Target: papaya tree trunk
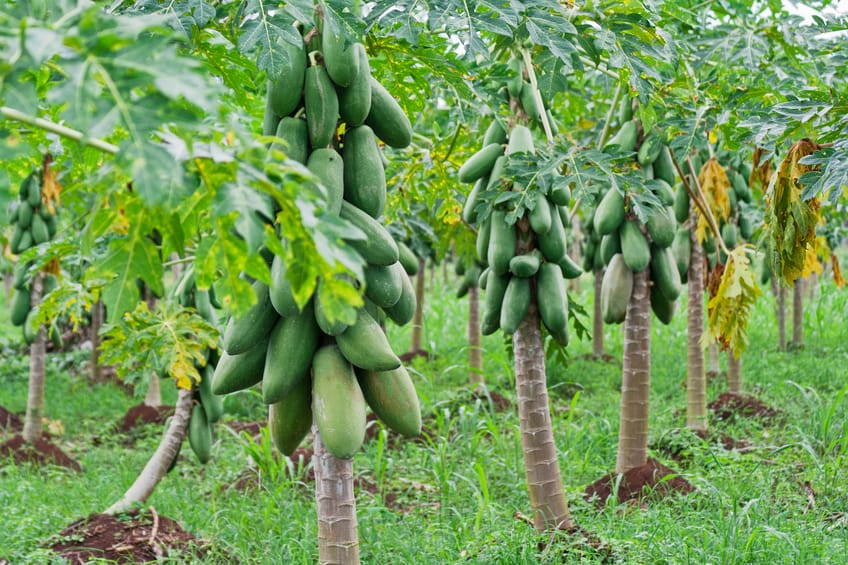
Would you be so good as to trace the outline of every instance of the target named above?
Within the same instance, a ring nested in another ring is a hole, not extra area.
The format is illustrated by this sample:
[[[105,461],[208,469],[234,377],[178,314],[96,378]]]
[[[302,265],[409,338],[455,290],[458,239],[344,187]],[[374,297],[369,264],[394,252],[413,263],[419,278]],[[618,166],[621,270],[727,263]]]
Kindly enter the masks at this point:
[[[804,280],[800,277],[795,280],[793,291],[793,312],[792,335],[792,343],[793,347],[798,348],[803,346],[803,296]]]
[[[720,372],[720,368],[719,351],[717,345],[715,341],[711,341],[708,347],[708,353],[709,373],[713,375],[718,375]]]
[[[604,346],[604,326],[601,308],[601,293],[604,269],[596,269],[594,272],[594,288],[593,311],[593,330],[592,337],[593,357],[598,358],[603,357],[605,353]]]
[[[817,272],[812,272],[805,280],[805,285],[806,297],[808,301],[814,300],[818,294],[819,284],[819,278]]]
[[[416,307],[413,318],[412,325],[411,345],[410,352],[414,353],[422,349],[423,325],[423,314],[425,291],[425,280],[427,272],[425,259],[419,258],[418,261],[419,267],[415,290],[416,300]]]
[[[479,288],[476,284],[469,286],[468,293],[469,311],[467,333],[468,331],[469,355],[469,375],[470,383],[479,387],[485,384],[485,379],[483,373],[483,369],[481,341]]]
[[[158,407],[162,405],[161,395],[160,378],[152,371],[149,376],[149,382],[146,394],[145,395],[144,404],[153,407]]]
[[[314,437],[314,452],[313,461],[315,476],[315,489],[317,506],[319,563],[323,565],[354,565],[360,563],[358,537],[358,529],[354,491],[353,459],[338,459],[327,451],[315,426],[313,427]]]
[[[687,428],[698,431],[704,431],[708,428],[705,359],[701,342],[704,330],[704,262],[703,249],[698,240],[694,230],[690,232],[690,258],[688,274],[687,349]]]
[[[727,370],[728,392],[735,394],[742,394],[742,379],[741,358],[736,356],[735,352],[732,349],[728,351],[728,366]]]
[[[100,382],[102,377],[102,368],[100,364],[100,357],[102,340],[100,334],[104,319],[104,307],[102,301],[99,300],[92,305],[91,320],[91,341],[92,345],[91,356],[91,375],[94,382]]]
[[[186,434],[192,406],[193,390],[179,389],[175,410],[166,432],[153,455],[133,484],[122,497],[105,511],[106,514],[116,514],[124,512],[130,509],[136,504],[143,504],[148,498],[165,475],[178,453]]]
[[[647,459],[649,403],[651,360],[650,350],[651,314],[648,284],[649,278],[649,269],[634,274],[633,289],[627,308],[624,326],[624,339],[622,380],[621,417],[616,468],[616,473],[623,473],[633,468],[646,465]]]
[[[545,354],[535,296],[531,300],[529,311],[513,336],[517,396],[521,438],[528,487],[533,513],[533,523],[538,531],[554,529],[567,529],[573,526],[564,492],[553,435],[546,381]]]
[[[13,282],[13,277],[12,273],[5,273],[3,276],[4,289],[5,293],[5,300],[6,304],[9,304],[11,299],[12,294]]]
[[[786,330],[786,288],[778,282],[777,305],[777,313],[779,337],[779,350],[784,351],[787,345]]]
[[[22,436],[25,442],[33,443],[41,437],[43,430],[42,420],[45,402],[45,367],[46,345],[46,331],[43,326],[38,329],[34,342],[30,346],[30,365],[27,406]],[[39,273],[33,277],[30,293],[32,306],[36,305],[40,301],[43,290],[43,275]]]

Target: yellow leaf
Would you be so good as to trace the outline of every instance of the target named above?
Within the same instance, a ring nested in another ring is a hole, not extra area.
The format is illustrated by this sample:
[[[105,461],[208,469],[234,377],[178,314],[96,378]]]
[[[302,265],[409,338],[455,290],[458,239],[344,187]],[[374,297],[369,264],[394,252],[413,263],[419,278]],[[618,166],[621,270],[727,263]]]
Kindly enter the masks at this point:
[[[727,219],[730,214],[730,203],[728,192],[732,186],[723,167],[719,163],[713,156],[702,167],[698,176],[698,182],[707,204],[716,222],[720,223],[721,219]],[[707,218],[698,210],[699,218],[696,230],[698,241],[702,243],[707,239],[707,232],[709,225]]]
[[[711,339],[718,342],[724,351],[729,348],[740,356],[748,347],[748,325],[753,305],[762,293],[756,283],[746,252],[746,246],[740,246],[732,251],[728,257],[718,290],[708,303],[708,331],[703,337],[708,343]]]
[[[52,215],[56,212],[55,206],[59,204],[60,199],[61,187],[57,179],[57,174],[50,166],[50,162],[46,161],[42,168],[42,180],[41,195],[43,204]]]
[[[838,288],[842,289],[845,283],[845,281],[841,272],[837,256],[834,253],[831,257],[831,263],[833,274],[834,281],[838,287]]]
[[[801,277],[807,277],[814,273],[821,274],[823,269],[822,264],[819,262],[816,251],[812,246],[808,246],[806,252],[805,260],[801,275]]]
[[[717,143],[718,139],[718,135],[716,129],[712,129],[709,133],[709,143],[713,145]]]

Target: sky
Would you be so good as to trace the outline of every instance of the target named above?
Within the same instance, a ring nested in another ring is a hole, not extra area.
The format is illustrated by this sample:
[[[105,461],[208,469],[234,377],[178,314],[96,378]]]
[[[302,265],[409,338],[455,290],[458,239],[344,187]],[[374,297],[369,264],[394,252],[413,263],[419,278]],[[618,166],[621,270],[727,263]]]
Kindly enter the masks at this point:
[[[809,7],[806,3],[789,0],[784,0],[783,4],[788,10],[804,17],[807,21],[811,21],[811,16],[817,13],[817,11]],[[834,5],[828,8],[828,12],[834,12],[842,14],[848,14],[848,0],[841,0]]]

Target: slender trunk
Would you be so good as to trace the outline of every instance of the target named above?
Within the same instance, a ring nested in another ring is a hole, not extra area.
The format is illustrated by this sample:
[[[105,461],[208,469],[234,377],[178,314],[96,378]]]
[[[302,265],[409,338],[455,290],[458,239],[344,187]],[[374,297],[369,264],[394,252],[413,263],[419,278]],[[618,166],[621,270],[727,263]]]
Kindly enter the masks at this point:
[[[144,401],[144,404],[148,406],[155,407],[161,406],[162,403],[161,394],[160,380],[157,374],[150,372],[148,386]]]
[[[616,472],[621,473],[646,464],[647,460],[648,428],[651,358],[650,352],[651,312],[648,286],[649,269],[639,273],[634,273],[633,290],[628,304],[624,326],[624,338],[621,413]]]
[[[13,277],[12,273],[5,273],[3,277],[4,286],[6,303],[9,304],[11,299],[13,284]]]
[[[786,348],[787,343],[786,334],[786,288],[778,281],[777,308],[777,312],[779,336],[779,350],[784,351]]]
[[[533,520],[536,530],[565,529],[573,526],[564,492],[552,429],[550,411],[546,384],[545,353],[540,327],[540,319],[534,296],[527,314],[513,336],[517,397],[521,436],[529,494],[534,514]]]
[[[414,353],[422,349],[423,321],[423,314],[425,291],[426,263],[424,259],[418,258],[419,269],[416,281],[416,287],[415,291],[416,297],[416,308],[412,323],[411,347],[410,351]]]
[[[430,287],[431,289],[435,289],[436,274],[437,267],[434,263],[429,270],[430,274]]]
[[[696,234],[692,231],[690,235],[690,260],[688,274],[687,364],[687,428],[694,430],[704,431],[708,428],[705,361],[704,356],[704,351],[701,344],[704,328],[704,262],[703,249],[698,241]]]
[[[709,345],[708,350],[708,357],[709,371],[712,375],[716,375],[720,373],[720,369],[719,352],[718,347],[715,341],[711,341]]]
[[[805,285],[806,297],[808,301],[814,300],[818,294],[819,280],[818,273],[813,272],[805,279]]]
[[[446,286],[447,287],[449,283],[448,264],[447,260],[446,259],[441,262],[442,277],[444,286]]]
[[[100,334],[104,319],[104,307],[102,301],[99,300],[92,305],[91,320],[91,341],[92,345],[91,356],[91,363],[92,379],[96,382],[100,382],[102,377],[102,368],[99,361],[101,350],[101,346],[102,340]]]
[[[582,225],[579,216],[574,216],[572,220],[572,239],[569,241],[580,241],[582,238]],[[581,245],[572,245],[568,252],[574,262],[579,266],[582,262],[580,253]],[[580,277],[568,280],[568,290],[575,293],[579,291],[580,287]]]
[[[795,281],[793,289],[793,312],[792,335],[792,344],[794,348],[803,347],[803,298],[804,280],[799,277]]]
[[[594,271],[594,288],[593,311],[593,331],[592,338],[593,356],[597,358],[603,357],[605,353],[604,348],[604,326],[601,308],[601,292],[604,269],[598,269]]]
[[[483,364],[482,360],[479,297],[479,287],[476,285],[471,285],[468,291],[469,305],[468,328],[467,326],[469,349],[469,375],[471,384],[475,385],[479,387],[485,384],[485,379],[483,373]]]
[[[736,356],[734,350],[728,350],[728,367],[727,372],[728,392],[734,394],[742,394],[742,379],[741,358]]]
[[[42,423],[45,401],[45,367],[46,345],[46,330],[42,325],[37,332],[35,340],[30,346],[30,367],[28,396],[24,427],[22,434],[25,442],[33,443],[41,437],[43,429]],[[39,273],[32,280],[30,293],[32,305],[36,305],[40,301],[43,290],[43,275]]]
[[[105,511],[106,514],[116,514],[127,511],[135,504],[143,504],[148,498],[166,473],[177,454],[185,437],[191,411],[193,394],[191,390],[180,388],[174,414],[166,432],[153,455],[133,484],[122,497]]]
[[[360,563],[356,509],[353,478],[353,459],[338,459],[327,451],[316,428],[313,428],[314,436],[314,452],[313,461],[315,476],[315,490],[317,506],[319,563],[323,565],[352,565]]]

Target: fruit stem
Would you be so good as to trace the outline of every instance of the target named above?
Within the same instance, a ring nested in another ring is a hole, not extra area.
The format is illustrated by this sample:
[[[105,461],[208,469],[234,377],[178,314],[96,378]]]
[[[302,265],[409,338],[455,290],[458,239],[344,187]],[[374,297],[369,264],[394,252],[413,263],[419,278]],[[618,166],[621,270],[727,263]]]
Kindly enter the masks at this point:
[[[551,126],[548,120],[546,108],[542,99],[529,51],[523,47],[520,50],[524,63],[525,72],[527,72],[530,83],[533,89],[533,95],[539,110],[540,117],[547,140],[550,146],[554,144],[554,137],[552,131]]]

